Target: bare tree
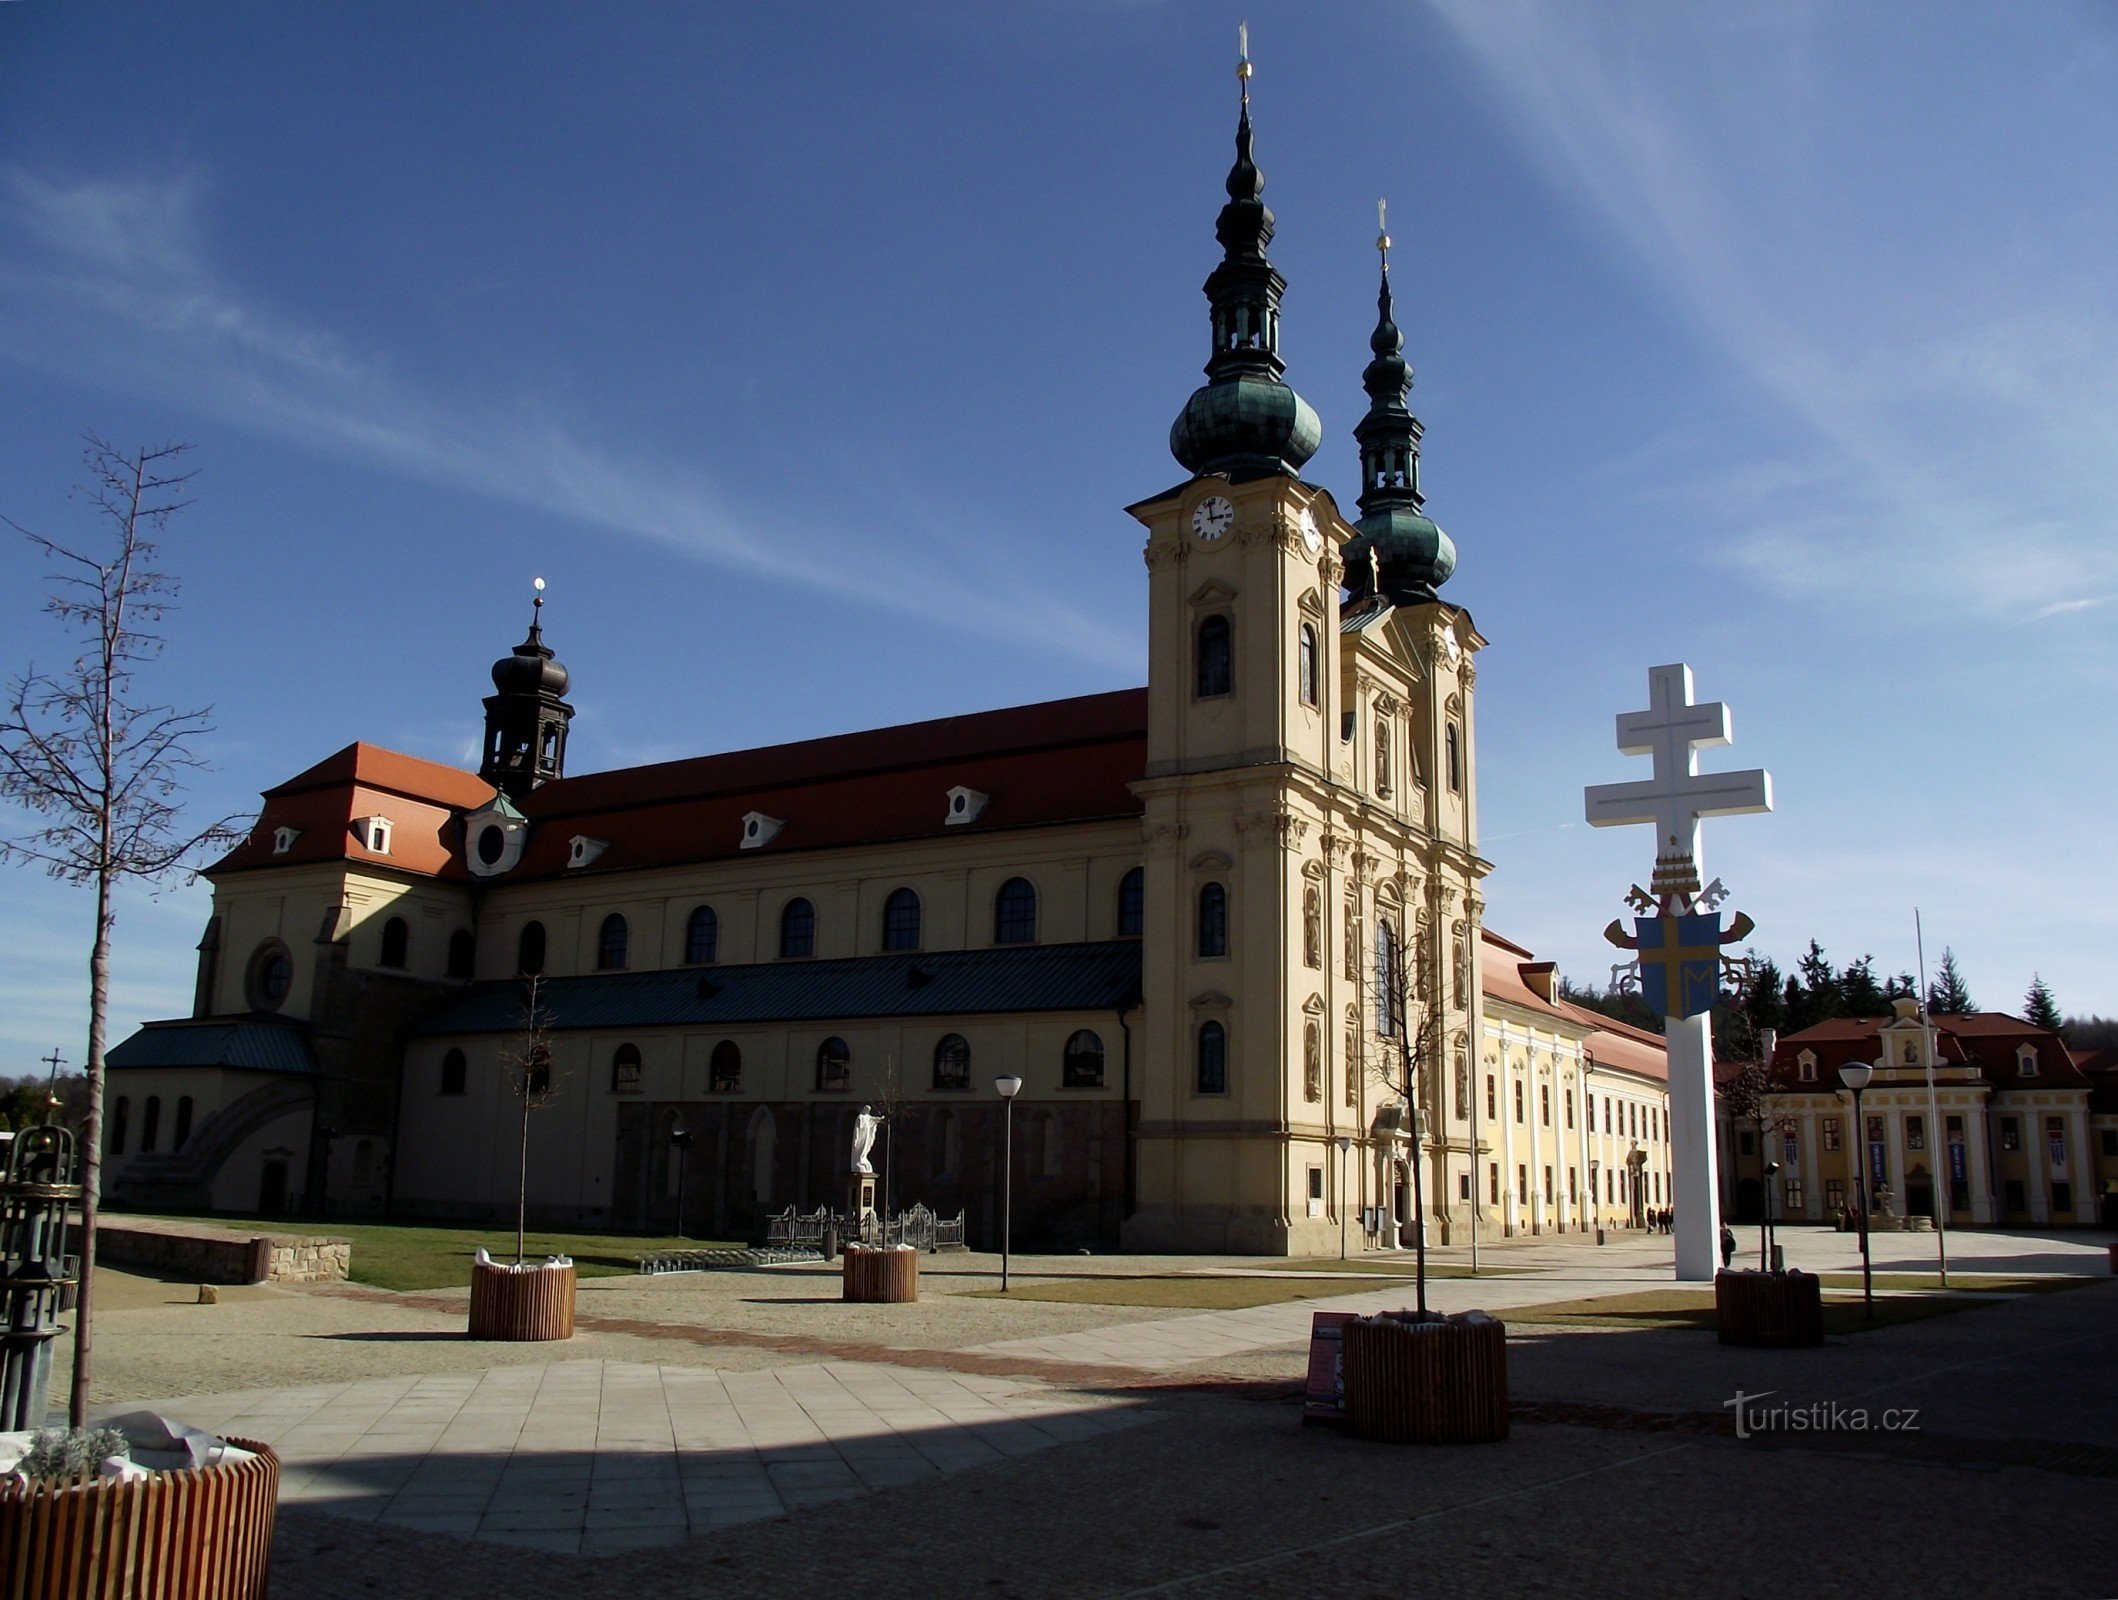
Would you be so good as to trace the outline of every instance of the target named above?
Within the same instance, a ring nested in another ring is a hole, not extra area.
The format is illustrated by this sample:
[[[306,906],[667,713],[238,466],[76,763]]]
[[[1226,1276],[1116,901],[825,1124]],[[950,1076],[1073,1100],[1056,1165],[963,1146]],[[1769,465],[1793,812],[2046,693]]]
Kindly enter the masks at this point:
[[[520,1106],[520,1137],[518,1157],[518,1195],[515,1264],[521,1265],[525,1252],[528,1143],[531,1114],[556,1099],[557,1088],[550,1046],[552,1016],[542,1003],[542,977],[534,974],[526,980],[516,1044],[501,1055],[508,1072],[508,1088]]]
[[[192,473],[178,470],[189,446],[172,444],[125,453],[91,433],[86,438],[87,484],[77,490],[100,517],[106,539],[99,552],[71,548],[4,519],[52,561],[45,612],[79,640],[79,655],[50,672],[32,665],[10,681],[0,720],[0,799],[23,813],[18,830],[0,840],[0,856],[42,866],[56,879],[95,888],[96,918],[91,954],[86,1116],[82,1142],[84,1195],[70,1416],[73,1426],[85,1426],[92,1351],[92,1283],[101,1168],[101,1125],[114,890],[122,879],[162,880],[191,870],[203,849],[238,837],[233,816],[191,833],[180,819],[185,778],[204,766],[196,745],[211,729],[207,711],[183,711],[142,698],[137,675],[162,651],[161,624],[179,585],[158,567],[151,538],[185,507]]]

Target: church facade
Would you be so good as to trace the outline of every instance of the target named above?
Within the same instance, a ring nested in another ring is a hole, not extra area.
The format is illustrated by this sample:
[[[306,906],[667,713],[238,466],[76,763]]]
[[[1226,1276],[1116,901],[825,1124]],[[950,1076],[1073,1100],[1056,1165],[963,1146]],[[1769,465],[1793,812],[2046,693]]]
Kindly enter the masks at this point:
[[[124,1202],[480,1218],[511,1213],[524,1118],[513,1088],[531,1067],[528,1179],[533,1214],[556,1223],[743,1237],[787,1206],[843,1205],[853,1123],[865,1106],[884,1117],[875,1165],[892,1204],[965,1211],[973,1242],[997,1243],[1004,1111],[995,1078],[1023,1080],[1013,1111],[1016,1234],[1022,1243],[1321,1255],[1355,1225],[1394,1245],[1423,1217],[1437,1239],[1627,1223],[1667,1191],[1666,1077],[1658,1045],[1559,1000],[1548,967],[1485,929],[1477,828],[1476,626],[1441,594],[1457,552],[1426,512],[1409,382],[1385,259],[1357,439],[1362,489],[1353,516],[1299,474],[1323,436],[1278,356],[1281,292],[1245,99],[1210,278],[1211,359],[1170,434],[1185,480],[1127,508],[1144,530],[1148,647],[1146,688],[606,773],[566,775],[569,682],[538,622],[496,667],[476,775],[357,743],[268,792],[251,835],[208,873],[215,892],[192,1017],[151,1024],[112,1052],[109,1189]]]

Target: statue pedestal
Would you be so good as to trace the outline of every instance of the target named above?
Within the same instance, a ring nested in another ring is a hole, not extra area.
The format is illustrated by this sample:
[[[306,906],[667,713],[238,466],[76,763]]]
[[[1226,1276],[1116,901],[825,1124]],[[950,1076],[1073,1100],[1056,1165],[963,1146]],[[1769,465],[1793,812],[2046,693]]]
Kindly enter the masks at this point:
[[[873,1172],[855,1172],[848,1173],[847,1225],[849,1238],[879,1245],[882,1241],[882,1225],[875,1211],[877,1177]]]

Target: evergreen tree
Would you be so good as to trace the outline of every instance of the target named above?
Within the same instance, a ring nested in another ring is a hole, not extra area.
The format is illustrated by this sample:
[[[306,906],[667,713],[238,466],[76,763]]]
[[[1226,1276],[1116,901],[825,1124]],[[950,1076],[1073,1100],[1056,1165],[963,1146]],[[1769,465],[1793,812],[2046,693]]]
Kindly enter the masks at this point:
[[[1965,1014],[1975,1011],[1976,1007],[1954,958],[1953,949],[1945,946],[1940,969],[1928,990],[1929,1010],[1937,1014],[1954,1015]]]
[[[1845,1014],[1857,1017],[1879,1016],[1888,1010],[1883,991],[1876,979],[1873,968],[1874,956],[1865,954],[1859,960],[1848,965],[1840,975],[1838,985]]]
[[[1901,972],[1886,980],[1883,987],[1883,998],[1886,1003],[1901,998],[1918,998],[1918,985],[1911,972]]]
[[[2039,974],[2033,973],[2033,979],[2024,1001],[2024,1018],[2037,1026],[2056,1032],[2062,1032],[2064,1023],[2051,991]]]

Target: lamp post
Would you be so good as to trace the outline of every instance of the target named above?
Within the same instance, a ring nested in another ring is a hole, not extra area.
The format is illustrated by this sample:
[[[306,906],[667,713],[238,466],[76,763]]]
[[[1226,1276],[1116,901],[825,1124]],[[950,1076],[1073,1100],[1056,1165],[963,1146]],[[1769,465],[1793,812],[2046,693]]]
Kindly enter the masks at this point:
[[[995,1088],[1004,1103],[1003,1212],[1002,1241],[1002,1290],[1005,1295],[1009,1287],[1011,1244],[1012,1155],[1012,1103],[1022,1086],[1021,1077],[1009,1075],[995,1079]]]
[[[677,1206],[675,1222],[675,1236],[679,1239],[684,1239],[684,1208],[687,1153],[695,1137],[680,1121],[672,1124],[669,1133],[670,1144],[676,1153],[677,1167]]]
[[[1770,1270],[1773,1226],[1773,1184],[1782,1167],[1778,1161],[1767,1159],[1763,1169],[1763,1219],[1761,1225],[1761,1270]]]
[[[1345,1198],[1345,1178],[1352,1141],[1349,1136],[1339,1135],[1335,1141],[1340,1157],[1338,1181],[1336,1188],[1336,1201],[1341,1219],[1341,1261],[1348,1260],[1347,1220]]]
[[[1840,1067],[1840,1081],[1852,1093],[1858,1167],[1855,1191],[1859,1207],[1860,1238],[1863,1267],[1864,1318],[1873,1320],[1872,1271],[1870,1254],[1867,1179],[1867,1141],[1860,1099],[1872,1080],[1874,1069],[1866,1064],[1855,1063]]]

